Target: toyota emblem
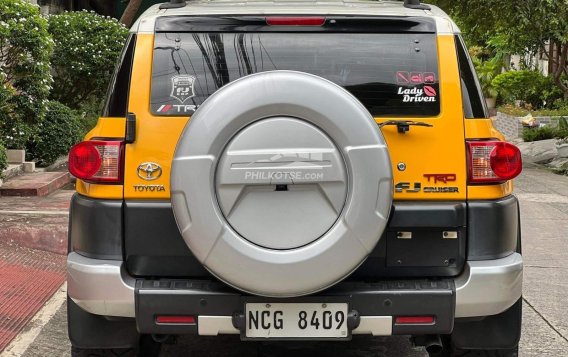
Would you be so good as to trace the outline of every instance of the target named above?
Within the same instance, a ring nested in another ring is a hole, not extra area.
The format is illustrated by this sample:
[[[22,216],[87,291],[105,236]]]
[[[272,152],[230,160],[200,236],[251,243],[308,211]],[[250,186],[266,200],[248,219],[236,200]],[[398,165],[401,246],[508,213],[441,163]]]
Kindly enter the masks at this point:
[[[137,175],[142,179],[148,181],[152,181],[158,179],[162,174],[162,170],[161,166],[155,163],[151,162],[144,162],[139,165],[137,169]]]

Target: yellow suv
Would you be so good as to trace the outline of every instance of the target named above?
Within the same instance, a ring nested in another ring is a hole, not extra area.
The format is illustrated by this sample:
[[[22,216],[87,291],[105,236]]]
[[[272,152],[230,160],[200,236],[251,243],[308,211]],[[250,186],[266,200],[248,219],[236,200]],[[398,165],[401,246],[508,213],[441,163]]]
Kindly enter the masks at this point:
[[[105,354],[115,350],[134,354],[151,335],[159,343],[166,336],[239,334],[242,340],[348,340],[354,335],[409,335],[432,356],[453,356],[479,349],[496,356],[516,356],[520,337],[522,272],[519,212],[511,181],[522,172],[520,153],[493,128],[476,76],[458,28],[443,11],[415,0],[306,2],[258,1],[173,1],[147,9],[133,27],[110,87],[104,111],[96,127],[70,152],[69,169],[79,180],[71,205],[68,255],[69,333],[75,356]]]

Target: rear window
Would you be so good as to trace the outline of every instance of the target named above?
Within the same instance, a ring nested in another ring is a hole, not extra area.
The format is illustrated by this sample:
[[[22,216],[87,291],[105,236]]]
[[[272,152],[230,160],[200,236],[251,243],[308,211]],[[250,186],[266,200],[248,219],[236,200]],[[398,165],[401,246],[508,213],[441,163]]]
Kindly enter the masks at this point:
[[[310,73],[327,79],[343,87],[360,100],[374,117],[426,117],[439,115],[440,109],[440,98],[436,36],[432,33],[386,33],[382,34],[364,33],[262,33],[216,33],[156,33],[153,62],[151,102],[151,112],[156,115],[190,115],[212,94],[227,83],[250,74],[274,70],[292,70]]]

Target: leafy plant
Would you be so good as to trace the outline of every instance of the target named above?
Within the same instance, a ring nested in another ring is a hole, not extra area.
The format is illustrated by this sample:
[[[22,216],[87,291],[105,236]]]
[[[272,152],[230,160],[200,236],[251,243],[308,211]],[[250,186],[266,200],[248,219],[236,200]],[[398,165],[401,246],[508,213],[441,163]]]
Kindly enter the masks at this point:
[[[73,109],[79,109],[84,102],[94,98],[100,102],[104,96],[114,68],[128,34],[128,29],[113,18],[101,16],[91,11],[83,11],[79,12],[68,12],[58,15],[49,16],[49,31],[55,41],[55,50],[51,60],[55,78],[51,98],[65,104]]]
[[[564,144],[568,144],[568,123],[567,118],[563,117],[559,119],[559,122],[557,132],[557,137],[558,139],[557,144],[560,145]]]
[[[530,142],[544,140],[553,139],[557,137],[558,133],[558,129],[548,126],[532,128],[524,128],[522,135],[525,142]]]
[[[506,103],[513,103],[518,100],[524,102],[535,108],[543,108],[545,104],[551,107],[554,102],[562,97],[562,93],[550,78],[543,75],[539,71],[525,70],[520,71],[511,71],[500,74],[493,79],[493,84],[500,93]]]
[[[42,119],[46,109],[45,105],[52,83],[49,61],[52,51],[53,43],[47,31],[47,21],[40,15],[39,7],[24,0],[0,0],[0,135],[9,149],[23,149],[24,145],[31,133],[29,129]]]
[[[475,66],[476,70],[484,96],[487,98],[496,98],[499,94],[498,89],[493,85],[493,81],[496,76],[498,76],[502,68],[502,62],[496,59],[492,59],[484,61],[474,56],[472,59]]]
[[[0,141],[0,179],[4,178],[3,177],[2,171],[6,169],[7,167],[7,157],[6,150],[1,140]]]
[[[44,120],[38,125],[38,129],[34,135],[32,140],[28,145],[28,154],[33,158],[37,160],[37,164],[41,166],[47,166],[53,163],[60,157],[67,154],[72,145],[80,141],[83,133],[83,129],[75,112],[65,105],[55,101],[49,101],[47,105],[47,111]]]

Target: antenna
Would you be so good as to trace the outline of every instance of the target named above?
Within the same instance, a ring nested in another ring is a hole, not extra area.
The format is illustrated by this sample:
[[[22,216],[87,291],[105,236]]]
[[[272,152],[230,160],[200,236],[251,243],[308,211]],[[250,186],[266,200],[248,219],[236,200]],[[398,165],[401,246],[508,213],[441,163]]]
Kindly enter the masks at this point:
[[[431,10],[431,7],[425,4],[422,4],[420,0],[404,0],[404,2],[403,6],[409,8],[413,9],[426,10]]]
[[[186,5],[186,1],[184,0],[171,0],[167,3],[164,3],[160,5],[159,9],[169,9],[185,7]]]

